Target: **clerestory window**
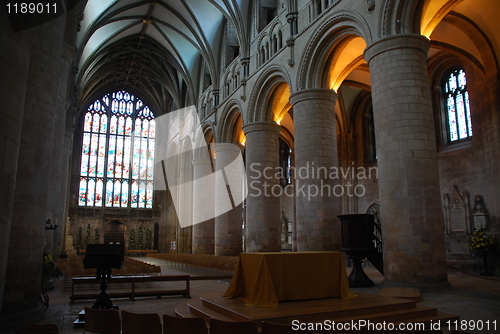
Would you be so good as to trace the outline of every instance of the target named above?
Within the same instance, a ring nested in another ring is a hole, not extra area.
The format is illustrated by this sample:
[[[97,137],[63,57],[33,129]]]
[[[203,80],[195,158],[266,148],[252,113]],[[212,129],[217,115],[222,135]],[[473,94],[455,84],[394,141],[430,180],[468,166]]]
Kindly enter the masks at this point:
[[[141,100],[125,91],[118,91],[104,96],[90,105],[84,116],[78,206],[125,208],[153,208],[153,175],[155,147],[155,122],[153,113]]]

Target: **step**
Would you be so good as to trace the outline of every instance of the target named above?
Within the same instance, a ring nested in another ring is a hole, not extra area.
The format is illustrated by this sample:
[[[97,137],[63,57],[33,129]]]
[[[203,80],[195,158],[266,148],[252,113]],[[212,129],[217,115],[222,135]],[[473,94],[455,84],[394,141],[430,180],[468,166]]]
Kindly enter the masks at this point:
[[[196,316],[204,318],[207,322],[211,318],[215,318],[220,320],[229,321],[247,321],[251,320],[251,319],[238,314],[226,309],[222,308],[215,308],[210,305],[205,304],[201,298],[192,299],[187,303],[190,309],[190,312]]]
[[[177,316],[185,318],[195,318],[199,317],[191,312],[191,308],[189,307],[188,303],[182,303],[184,304],[177,305],[175,308],[175,312]]]
[[[331,318],[337,322],[348,322],[354,320],[369,320],[373,322],[387,322],[398,323],[405,322],[409,319],[428,317],[432,317],[438,314],[437,309],[432,307],[421,306],[417,306],[411,309],[407,309],[395,310],[387,312],[378,312],[362,314],[358,315],[354,317],[352,316],[340,318]]]
[[[81,310],[78,315],[78,319],[82,321],[85,321],[85,310]]]
[[[420,290],[416,288],[410,288],[390,287],[385,287],[380,291],[380,295],[383,296],[393,297],[398,298],[402,298],[411,299],[417,301],[421,301],[421,297]]]
[[[83,321],[79,319],[78,319],[73,322],[73,328],[78,329],[85,328],[85,321]]]

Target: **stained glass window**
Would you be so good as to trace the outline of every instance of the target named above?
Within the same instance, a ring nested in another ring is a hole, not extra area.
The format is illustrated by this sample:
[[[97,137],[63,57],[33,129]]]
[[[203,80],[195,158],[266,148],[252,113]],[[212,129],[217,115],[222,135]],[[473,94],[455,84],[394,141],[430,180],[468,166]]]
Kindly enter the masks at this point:
[[[444,84],[444,88],[446,103],[446,110],[448,134],[448,140],[451,142],[457,141],[468,138],[472,136],[472,127],[469,102],[469,97],[467,89],[467,84],[465,71],[462,69],[456,69],[448,75]]]
[[[125,91],[119,91],[104,96],[90,105],[84,116],[79,192],[78,206],[108,207],[119,208],[153,208],[153,172],[155,148],[155,122],[153,113],[142,101]]]

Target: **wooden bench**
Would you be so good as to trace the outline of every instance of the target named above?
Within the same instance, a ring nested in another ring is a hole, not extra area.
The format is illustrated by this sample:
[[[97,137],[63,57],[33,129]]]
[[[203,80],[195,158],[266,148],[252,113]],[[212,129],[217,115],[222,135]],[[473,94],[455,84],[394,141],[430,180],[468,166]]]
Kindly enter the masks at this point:
[[[128,298],[133,301],[138,297],[156,296],[158,298],[167,295],[182,295],[187,298],[190,298],[190,275],[170,275],[168,276],[112,276],[108,281],[108,285],[121,284],[123,283],[130,284],[130,290],[122,289],[127,291],[113,292],[107,291],[111,298]],[[72,277],[72,286],[70,299],[72,304],[76,300],[82,300],[95,299],[97,296],[97,292],[89,293],[75,293],[75,286],[83,285],[100,284],[100,280],[94,277]],[[166,281],[185,281],[186,283],[185,289],[174,290],[164,289],[137,290],[137,283],[163,282]]]

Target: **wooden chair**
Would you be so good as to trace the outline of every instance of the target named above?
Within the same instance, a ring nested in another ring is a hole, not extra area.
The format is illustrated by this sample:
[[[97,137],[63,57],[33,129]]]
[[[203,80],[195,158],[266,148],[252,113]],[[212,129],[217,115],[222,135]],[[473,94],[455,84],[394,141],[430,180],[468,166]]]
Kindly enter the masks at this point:
[[[162,334],[162,326],[161,322],[160,317],[157,313],[135,313],[123,310],[122,311],[122,334],[139,334],[143,333],[154,334]]]
[[[296,330],[292,329],[295,328],[290,324],[277,324],[264,321],[262,323],[261,331],[262,329],[262,334],[290,334],[303,333],[314,334],[314,330]]]
[[[91,332],[103,334],[121,334],[121,323],[120,316],[118,311],[114,309],[109,310],[107,309],[93,309],[85,306],[85,327],[84,332]]]
[[[40,324],[26,323],[21,326],[22,327],[15,328],[15,333],[18,334],[31,334],[35,333],[40,334],[58,334],[58,329],[56,325],[52,324]]]
[[[204,319],[202,318],[185,318],[172,316],[165,314],[163,316],[163,334],[208,334],[208,329]]]
[[[210,334],[258,334],[258,329],[256,323],[252,321],[245,321],[237,322],[239,321],[233,322],[220,320],[212,318],[210,320]]]

